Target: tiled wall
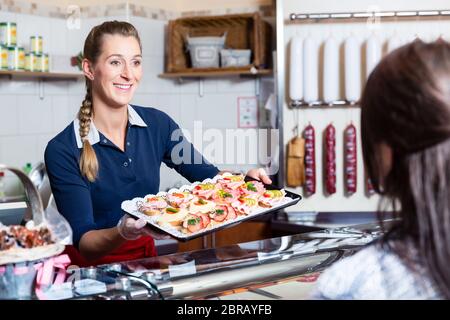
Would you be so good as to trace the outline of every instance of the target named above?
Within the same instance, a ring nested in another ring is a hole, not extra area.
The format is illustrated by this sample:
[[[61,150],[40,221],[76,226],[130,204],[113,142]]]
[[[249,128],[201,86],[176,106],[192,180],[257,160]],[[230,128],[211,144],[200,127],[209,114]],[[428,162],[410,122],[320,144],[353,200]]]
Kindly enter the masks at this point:
[[[204,96],[200,98],[198,82],[193,80],[180,83],[175,80],[162,79],[157,76],[163,72],[164,60],[164,32],[167,21],[133,16],[128,20],[135,25],[140,33],[143,46],[144,77],[132,103],[147,106],[153,106],[169,114],[186,130],[192,130],[195,121],[203,121],[203,128],[214,127],[222,130],[237,127],[237,97],[242,96],[255,96],[255,80],[244,80],[237,78],[204,80]],[[75,82],[67,81],[43,83],[44,99],[39,99],[39,83],[35,80],[14,80],[0,79],[0,162],[20,168],[27,162],[35,163],[43,158],[43,153],[47,142],[73,120],[84,96],[84,81]],[[67,29],[66,19],[35,16],[19,13],[0,12],[0,21],[16,21],[18,26],[18,43],[26,46],[30,35],[38,33],[44,37],[44,51],[49,52],[54,60],[64,61],[81,50],[85,38],[91,27],[107,19],[127,20],[127,15],[110,16],[106,18],[82,18],[80,29]],[[176,173],[163,166],[161,170],[161,190],[186,181]],[[19,193],[21,189],[14,177],[8,176],[9,193]],[[247,170],[249,166],[241,166],[235,169]],[[67,66],[65,71],[77,71]],[[222,164],[221,168],[236,167]]]

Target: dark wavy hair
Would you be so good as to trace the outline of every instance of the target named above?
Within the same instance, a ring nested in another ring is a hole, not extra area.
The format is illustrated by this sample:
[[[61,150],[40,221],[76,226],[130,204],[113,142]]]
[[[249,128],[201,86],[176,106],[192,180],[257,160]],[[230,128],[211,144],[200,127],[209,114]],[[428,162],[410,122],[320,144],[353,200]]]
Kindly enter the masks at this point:
[[[390,248],[409,266],[413,266],[410,248],[411,242],[418,253],[416,262],[425,267],[435,285],[445,298],[450,299],[450,138],[450,44],[441,39],[431,43],[427,43],[417,40],[394,51],[383,59],[368,78],[361,100],[361,125],[363,156],[367,170],[376,191],[382,195],[381,209],[383,203],[392,205],[399,219],[381,240],[382,245]],[[380,152],[379,147],[380,143],[386,143],[393,151],[392,167],[386,177],[382,177]]]

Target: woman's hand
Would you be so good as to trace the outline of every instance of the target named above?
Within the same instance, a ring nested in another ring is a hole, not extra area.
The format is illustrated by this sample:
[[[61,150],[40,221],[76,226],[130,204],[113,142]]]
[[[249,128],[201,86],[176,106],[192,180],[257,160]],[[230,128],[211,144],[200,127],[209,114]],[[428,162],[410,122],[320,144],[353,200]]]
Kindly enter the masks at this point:
[[[146,227],[146,222],[143,218],[136,220],[131,215],[125,214],[119,221],[117,228],[119,233],[124,239],[129,240],[135,240],[139,238],[144,235],[149,235],[155,239],[155,240],[168,239],[171,237],[165,234],[159,233],[150,229],[149,227]]]
[[[263,168],[259,168],[255,169],[252,169],[248,171],[246,175],[252,178],[259,180],[265,184],[272,184],[272,181],[268,176],[266,172]]]

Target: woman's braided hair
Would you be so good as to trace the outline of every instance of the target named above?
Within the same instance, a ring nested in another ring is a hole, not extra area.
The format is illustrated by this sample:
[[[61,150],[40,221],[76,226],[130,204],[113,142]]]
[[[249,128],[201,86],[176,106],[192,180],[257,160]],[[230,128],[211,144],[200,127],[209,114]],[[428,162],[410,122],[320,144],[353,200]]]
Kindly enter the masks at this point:
[[[83,149],[80,158],[79,165],[82,175],[86,177],[90,182],[94,182],[98,174],[99,164],[94,150],[87,137],[89,133],[94,109],[92,95],[92,83],[90,79],[86,78],[86,94],[78,113],[78,118],[80,126],[79,131],[80,136],[83,143]],[[115,35],[121,35],[127,37],[134,37],[138,42],[142,50],[140,39],[137,31],[134,26],[127,22],[111,21],[107,21],[93,28],[88,35],[85,41],[83,52],[83,56],[93,64],[95,64],[101,52],[103,36],[106,34]]]

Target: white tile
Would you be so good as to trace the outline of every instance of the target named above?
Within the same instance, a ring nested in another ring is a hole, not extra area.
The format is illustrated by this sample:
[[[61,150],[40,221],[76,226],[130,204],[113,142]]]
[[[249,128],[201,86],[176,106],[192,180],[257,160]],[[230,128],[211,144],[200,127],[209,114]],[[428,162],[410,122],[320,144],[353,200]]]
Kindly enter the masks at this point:
[[[132,23],[138,31],[141,40],[142,46],[143,55],[151,55],[164,56],[165,40],[165,27],[167,23],[166,21],[161,21],[143,18],[141,17],[130,17],[130,23]]]
[[[118,9],[117,11],[113,12],[109,12],[109,15],[106,17],[101,19],[107,19],[103,21],[109,20],[112,21],[112,20],[123,21],[127,21],[127,18],[125,12],[127,11],[124,9]],[[115,13],[114,14],[114,15],[111,14]]]
[[[142,94],[136,93],[138,94],[135,94],[133,99],[130,104],[132,104],[145,107],[150,107],[157,108],[158,102],[158,97],[157,95],[149,94]]]
[[[69,98],[68,115],[69,119],[69,123],[74,120],[77,116],[78,112],[80,108],[85,95],[84,94],[81,94],[77,95],[70,95]]]
[[[44,91],[44,95],[63,95],[67,96],[68,93],[69,83],[68,81],[47,81],[43,83],[44,87],[43,89]]]
[[[40,100],[38,96],[18,96],[19,116],[19,130],[20,134],[48,133],[52,131],[53,128],[52,123],[52,102],[51,97],[47,96],[44,100]]]
[[[83,79],[79,79],[81,80],[73,81],[69,82],[68,87],[68,94],[73,95],[85,95],[86,93],[86,87],[85,80]]]
[[[215,128],[237,128],[237,95],[217,94],[209,94],[202,97],[197,97],[197,100],[195,116],[195,121],[203,121],[204,127]]]
[[[22,95],[33,94],[37,94],[38,88],[38,81],[29,78],[17,80],[13,78],[12,80],[6,78],[2,78],[4,79],[0,79],[0,94],[13,94]]]
[[[71,57],[76,55],[79,53],[75,52],[71,52],[73,53],[65,54],[52,54],[52,52],[49,56],[49,68],[51,72],[70,73],[81,73],[80,69],[76,66],[72,66],[71,63]],[[74,81],[69,81],[72,82]]]
[[[221,93],[234,92],[248,92],[254,94],[255,94],[255,81],[257,80],[251,79],[244,79],[237,77],[232,77],[223,79],[217,81],[217,92]]]
[[[141,81],[140,87],[138,89],[140,93],[178,93],[179,88],[174,79],[165,79],[157,77],[164,72],[164,64],[163,57],[147,55],[143,57],[143,77]]]
[[[50,28],[50,38],[48,41],[48,51],[50,55],[75,55],[75,52],[68,52],[67,41],[67,31],[68,33],[67,23],[66,19],[49,18]]]
[[[19,130],[19,120],[18,122],[19,116],[17,100],[16,96],[12,95],[4,95],[0,97],[2,101],[0,105],[0,135],[13,135],[18,134]]]
[[[180,120],[179,125],[183,128],[193,128],[194,126],[194,122],[196,118],[195,114],[197,101],[197,95],[193,94],[180,94]]]
[[[199,95],[201,89],[200,88],[200,80],[198,79],[183,79],[182,83],[175,82],[175,86],[179,87],[179,92],[182,93],[195,93]],[[202,79],[203,83],[203,92],[205,95],[209,93],[216,93],[221,91],[218,91],[218,83],[222,80],[220,80],[205,78],[206,79]],[[176,80],[171,80],[174,81]]]
[[[53,96],[52,99],[52,108],[53,132],[60,132],[73,120],[72,117],[69,117],[69,98],[66,96]]]
[[[44,155],[45,149],[48,143],[55,135],[51,134],[52,135],[49,134],[45,135],[40,135],[37,137],[36,150],[36,156],[38,160],[36,161],[44,161]]]
[[[16,167],[21,168],[28,162],[32,163],[36,162],[38,158],[36,153],[36,149],[37,137],[34,135],[22,135],[24,136],[19,136],[3,137],[1,140],[1,145],[0,145],[2,157],[0,160],[4,164]]]
[[[39,35],[43,37],[43,52],[49,52],[50,46],[50,38],[51,40],[50,32],[51,28],[50,23],[50,19],[46,17],[36,16],[25,14],[17,14],[17,41],[19,46],[23,46],[27,52],[30,50],[30,36]]]
[[[66,28],[66,34],[67,38],[66,43],[66,53],[72,55],[76,55],[83,50],[85,40],[92,28],[106,21],[115,20],[113,19],[121,20],[125,20],[125,15],[121,16],[104,17],[94,18],[82,18],[80,22],[80,29],[70,28]]]
[[[96,20],[88,18],[82,18],[80,22],[80,29],[74,28],[66,28],[66,35],[67,39],[66,46],[66,51],[71,55],[76,55],[83,51],[84,43],[87,36],[92,28],[97,24]]]
[[[178,95],[167,95],[169,94],[162,95],[162,94],[158,96],[158,102],[156,106],[154,107],[168,114],[174,121],[178,123],[181,119],[180,108],[180,96]]]

